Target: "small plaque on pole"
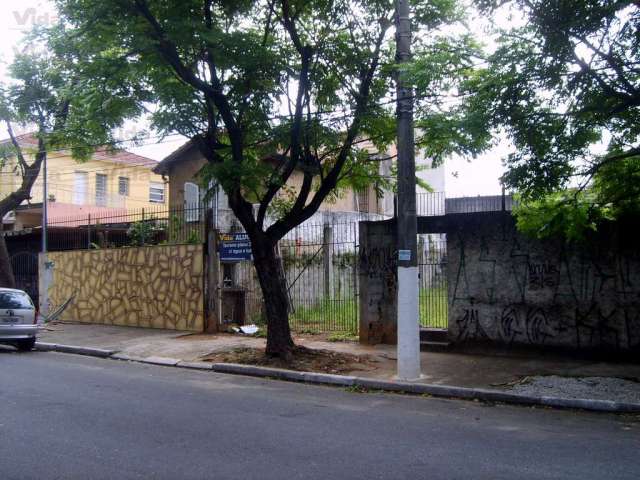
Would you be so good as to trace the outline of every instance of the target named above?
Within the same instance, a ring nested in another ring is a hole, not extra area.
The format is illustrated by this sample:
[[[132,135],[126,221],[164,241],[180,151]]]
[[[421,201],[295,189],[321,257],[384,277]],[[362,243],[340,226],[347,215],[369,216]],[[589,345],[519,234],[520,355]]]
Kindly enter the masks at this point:
[[[398,260],[401,261],[410,261],[411,259],[411,250],[403,249],[398,251]]]

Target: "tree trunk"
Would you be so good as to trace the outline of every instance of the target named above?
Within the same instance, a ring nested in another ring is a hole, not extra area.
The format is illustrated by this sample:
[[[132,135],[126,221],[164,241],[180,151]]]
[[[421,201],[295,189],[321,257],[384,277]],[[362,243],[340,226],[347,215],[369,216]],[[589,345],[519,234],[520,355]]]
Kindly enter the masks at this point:
[[[15,288],[16,286],[11,264],[4,236],[0,235],[0,287],[9,288]],[[0,234],[2,231],[2,226],[0,226]]]
[[[281,259],[277,254],[275,248],[269,245],[265,245],[254,249],[254,264],[263,294],[267,324],[267,342],[266,351],[267,355],[288,359],[294,346],[290,331],[288,315],[289,311],[289,301],[285,277]],[[252,242],[254,245],[259,242]]]

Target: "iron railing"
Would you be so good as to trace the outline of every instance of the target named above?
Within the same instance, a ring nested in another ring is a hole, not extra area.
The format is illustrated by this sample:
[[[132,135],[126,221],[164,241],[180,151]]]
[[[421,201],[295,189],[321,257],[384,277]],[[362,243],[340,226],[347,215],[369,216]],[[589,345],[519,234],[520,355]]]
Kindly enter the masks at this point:
[[[49,250],[54,251],[83,249],[110,248],[163,244],[200,243],[204,241],[204,228],[207,209],[200,204],[178,208],[168,208],[164,206],[126,210],[111,210],[104,212],[58,216],[47,223],[47,241]]]

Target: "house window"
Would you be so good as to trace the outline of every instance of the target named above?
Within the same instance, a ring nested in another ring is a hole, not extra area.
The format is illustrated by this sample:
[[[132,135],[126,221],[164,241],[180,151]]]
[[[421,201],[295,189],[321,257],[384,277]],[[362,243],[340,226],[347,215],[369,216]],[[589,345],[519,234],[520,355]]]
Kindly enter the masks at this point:
[[[87,172],[77,171],[74,174],[73,199],[73,203],[77,205],[82,205],[86,204],[88,177]]]
[[[370,213],[369,200],[369,188],[366,187],[361,190],[356,192],[357,206],[357,211],[360,213]]]
[[[184,207],[185,209],[184,214],[186,222],[193,222],[198,221],[199,217],[199,212],[198,212],[200,197],[200,190],[197,184],[190,182],[186,182],[184,185]]]
[[[95,194],[96,204],[98,206],[106,206],[107,202],[107,174],[96,174]]]
[[[165,188],[164,183],[158,182],[150,182],[149,197],[149,201],[153,203],[164,203],[165,199]]]
[[[129,196],[129,178],[127,177],[119,177],[118,180],[118,192],[120,196]]]

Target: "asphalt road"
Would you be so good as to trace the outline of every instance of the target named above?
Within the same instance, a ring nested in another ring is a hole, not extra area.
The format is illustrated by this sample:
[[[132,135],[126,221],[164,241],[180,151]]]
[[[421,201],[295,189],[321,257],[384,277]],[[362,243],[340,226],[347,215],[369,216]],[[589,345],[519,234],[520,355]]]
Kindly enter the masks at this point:
[[[0,350],[0,479],[21,479],[365,479],[634,479],[640,478],[640,417],[559,411],[387,394],[360,393],[329,387],[321,387],[52,353],[16,353]]]

